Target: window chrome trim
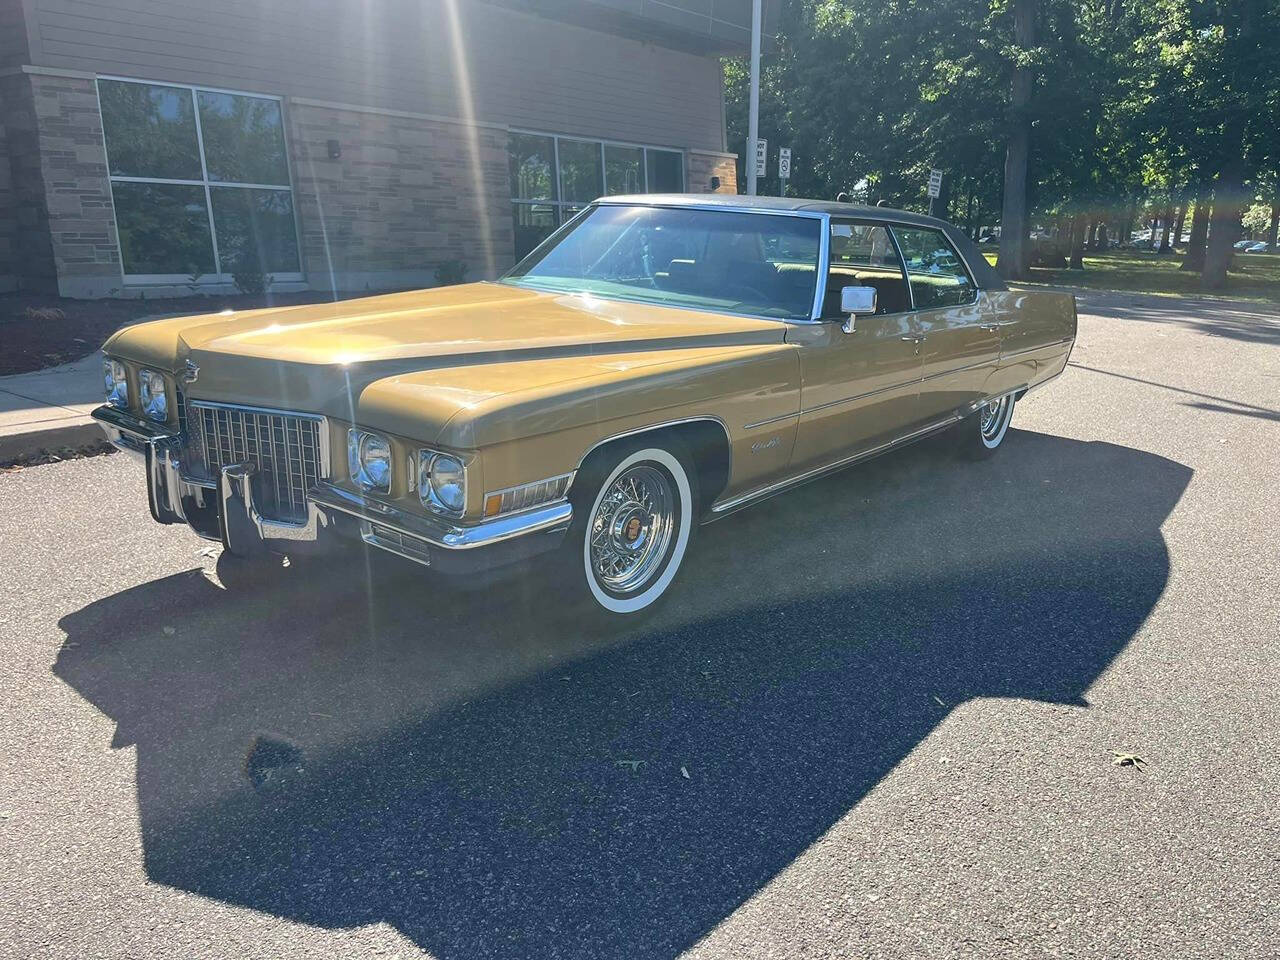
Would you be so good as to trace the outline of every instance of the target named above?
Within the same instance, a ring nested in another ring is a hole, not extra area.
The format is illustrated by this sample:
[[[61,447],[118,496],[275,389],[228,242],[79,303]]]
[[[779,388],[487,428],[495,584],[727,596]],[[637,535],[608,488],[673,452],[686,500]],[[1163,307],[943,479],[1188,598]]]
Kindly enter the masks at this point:
[[[903,282],[907,289],[909,306],[907,310],[883,314],[872,314],[871,316],[883,317],[898,316],[915,312],[914,298],[906,268],[905,259],[889,222],[867,217],[829,215],[829,223],[826,236],[830,236],[831,228],[837,223],[844,223],[882,228],[889,238],[898,260]],[[825,279],[830,270],[829,257],[827,268],[824,272],[824,281],[820,288],[820,293],[825,294]],[[825,318],[826,322],[842,322],[842,318]],[[820,312],[821,303],[817,306]]]

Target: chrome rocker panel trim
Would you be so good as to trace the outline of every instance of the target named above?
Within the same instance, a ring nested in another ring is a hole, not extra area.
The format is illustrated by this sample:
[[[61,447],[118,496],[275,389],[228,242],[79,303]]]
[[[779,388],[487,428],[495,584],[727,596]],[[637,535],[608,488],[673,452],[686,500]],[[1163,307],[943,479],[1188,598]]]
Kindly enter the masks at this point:
[[[905,435],[891,440],[872,448],[778,481],[763,487],[712,505],[709,515],[702,520],[704,524],[712,522],[750,505],[859,462],[871,458],[945,428],[963,419],[962,415],[956,414]]]

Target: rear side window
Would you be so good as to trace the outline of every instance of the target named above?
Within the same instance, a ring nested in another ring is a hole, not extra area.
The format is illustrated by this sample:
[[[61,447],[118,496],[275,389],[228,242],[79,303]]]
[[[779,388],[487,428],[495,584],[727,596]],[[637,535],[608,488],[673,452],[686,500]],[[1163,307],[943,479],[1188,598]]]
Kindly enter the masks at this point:
[[[959,256],[941,231],[927,228],[914,228],[893,226],[893,231],[902,252],[916,310],[953,306],[972,302],[976,294],[976,287]]]
[[[911,308],[902,264],[887,227],[882,224],[859,221],[832,221],[830,228],[829,267],[824,296],[823,318],[833,319],[841,317],[841,289],[846,286],[871,286],[877,289],[877,314],[903,313]]]

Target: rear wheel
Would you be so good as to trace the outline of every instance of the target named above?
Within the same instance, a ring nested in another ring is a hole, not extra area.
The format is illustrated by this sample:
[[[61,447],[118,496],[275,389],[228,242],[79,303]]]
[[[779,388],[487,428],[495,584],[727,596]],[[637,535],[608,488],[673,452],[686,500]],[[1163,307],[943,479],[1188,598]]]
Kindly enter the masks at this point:
[[[664,595],[677,574],[693,533],[697,499],[696,476],[682,447],[670,440],[659,444],[647,439],[621,444],[602,453],[576,478],[572,497],[575,515],[565,546],[565,572],[576,594],[604,613],[628,616],[647,610]]]
[[[1015,402],[1013,394],[1008,394],[982,404],[976,411],[956,425],[955,432],[958,452],[973,459],[981,459],[993,455],[1003,442],[1012,418]]]

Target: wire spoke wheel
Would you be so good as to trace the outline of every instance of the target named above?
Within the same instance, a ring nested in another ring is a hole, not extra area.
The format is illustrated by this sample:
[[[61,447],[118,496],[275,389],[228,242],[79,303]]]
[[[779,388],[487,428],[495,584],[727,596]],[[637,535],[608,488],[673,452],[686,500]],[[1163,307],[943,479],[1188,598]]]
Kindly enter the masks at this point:
[[[999,442],[1007,425],[1009,409],[1013,399],[1007,395],[982,405],[979,412],[979,427],[983,441],[988,445],[993,445]]]
[[[660,570],[671,545],[677,527],[678,503],[676,491],[671,476],[655,465],[643,463],[631,466],[615,478],[599,499],[589,532],[591,571],[600,585],[615,595],[628,595],[643,590]]]

